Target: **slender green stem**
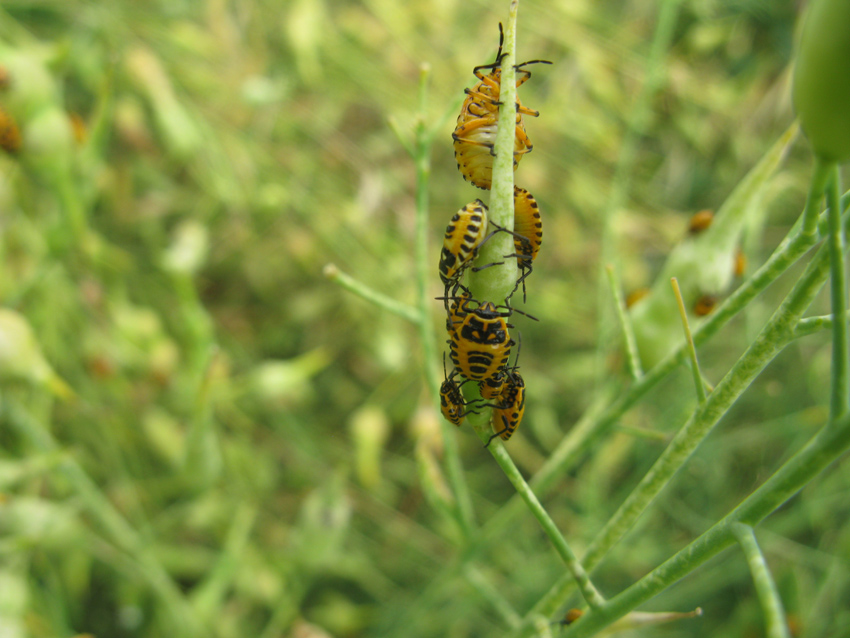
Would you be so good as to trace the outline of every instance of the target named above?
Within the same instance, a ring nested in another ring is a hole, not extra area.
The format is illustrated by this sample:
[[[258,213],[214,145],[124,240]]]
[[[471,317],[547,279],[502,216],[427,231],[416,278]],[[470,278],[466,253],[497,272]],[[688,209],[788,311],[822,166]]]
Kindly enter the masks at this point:
[[[420,323],[420,315],[418,310],[377,291],[339,270],[335,264],[327,264],[323,270],[324,276],[349,291],[385,310],[403,318],[417,325]]]
[[[833,319],[831,315],[822,316],[808,317],[800,320],[795,328],[793,336],[795,339],[804,337],[825,330],[832,330],[833,324]],[[850,317],[850,313],[845,313],[845,323]]]
[[[832,308],[832,365],[830,413],[833,420],[850,411],[850,377],[848,373],[848,331],[847,322],[840,319],[847,315],[846,280],[844,250],[845,242],[839,201],[840,185],[840,175],[836,164],[831,164],[828,171],[830,178],[826,191],[828,213],[829,235],[828,241],[831,267],[831,287],[830,292]],[[820,165],[822,161],[818,159],[816,163]]]
[[[489,209],[489,218],[492,223],[510,230],[514,229],[514,213],[513,192],[516,103],[516,24],[519,0],[512,0],[505,27],[499,98],[500,102],[498,126],[495,142]],[[475,265],[499,264],[470,274],[470,289],[474,299],[491,301],[498,304],[510,294],[517,279],[517,260],[503,257],[514,252],[513,237],[507,233],[496,233],[481,248]]]
[[[415,137],[414,141],[416,186],[415,191],[416,212],[415,239],[416,283],[418,306],[418,322],[427,382],[434,398],[439,395],[440,375],[437,360],[437,348],[431,317],[434,300],[428,295],[428,282],[434,271],[434,263],[429,257],[428,224],[429,202],[429,187],[431,171],[430,153],[431,149],[431,140],[427,123],[429,68],[426,64],[420,69],[419,100],[419,120],[415,129]]]
[[[673,277],[671,281],[682,321],[684,333],[686,338],[686,345],[691,362],[691,366],[698,400],[700,405],[704,404],[706,400],[705,384],[703,382],[692,334],[690,328],[684,303],[677,278]]]
[[[816,159],[813,173],[810,180],[809,189],[803,215],[803,234],[807,236],[813,236],[816,230],[820,211],[820,204],[823,197],[825,187],[829,178],[831,168],[828,164]]]
[[[622,296],[620,283],[613,264],[607,264],[606,270],[610,291],[613,298],[619,325],[621,330],[628,368],[633,381],[641,378],[643,373],[633,329]]]
[[[829,262],[826,251],[821,248],[788,296],[744,354],[724,377],[704,403],[678,432],[671,443],[590,545],[583,561],[586,568],[591,570],[617,541],[626,533],[654,498],[684,464],[696,448],[754,379],[791,339],[795,325],[824,283],[829,271]]]
[[[606,203],[601,211],[601,266],[616,264],[615,229],[614,216],[622,209],[630,188],[637,151],[652,114],[652,101],[665,78],[668,68],[664,61],[674,34],[680,0],[667,0],[661,3],[657,22],[646,64],[646,76],[631,110],[615,167]],[[598,315],[601,319],[597,338],[597,362],[598,376],[601,380],[606,369],[604,363],[609,347],[611,327],[609,307],[601,283],[605,274],[600,271],[599,276]]]
[[[490,205],[490,220],[500,226],[513,230],[513,153],[515,141],[516,91],[515,63],[516,59],[516,29],[518,0],[512,0],[506,25],[501,68],[499,124],[496,137]],[[572,550],[522,476],[499,439],[495,439],[488,449],[547,534],[590,604],[599,606],[604,600],[592,584]],[[474,299],[497,301],[505,299],[513,290],[517,277],[516,259],[504,259],[504,255],[514,253],[513,238],[507,233],[497,233],[482,247],[476,264],[502,263],[470,274],[470,288]],[[481,410],[479,414],[469,414],[467,419],[482,440],[490,440],[490,410]],[[473,383],[466,400],[475,400],[481,397]]]
[[[546,492],[557,480],[592,444],[594,438],[602,435],[620,419],[625,412],[633,406],[656,385],[680,365],[686,357],[686,344],[682,344],[662,361],[655,366],[625,392],[618,395],[605,410],[598,414],[577,433],[575,427],[555,450],[530,482],[535,490]],[[816,241],[816,236],[808,236],[792,230],[792,234],[784,240],[769,259],[738,289],[720,305],[710,317],[693,332],[693,339],[696,346],[706,342],[724,326],[751,301],[804,255]]]
[[[706,532],[650,573],[606,603],[603,609],[589,612],[564,634],[564,638],[578,638],[595,635],[599,630],[656,595],[732,544],[735,540],[730,526],[738,522],[754,526],[793,497],[801,488],[823,471],[850,448],[850,414],[845,414],[840,419],[830,422],[761,486],[725,517]]]
[[[592,607],[599,607],[605,603],[604,599],[595,587],[573,551],[531,489],[525,481],[508,455],[503,445],[490,445],[494,457],[520,496],[526,504],[552,542],[556,550],[575,580],[588,605]]]
[[[419,100],[419,119],[414,136],[416,187],[415,193],[416,211],[416,240],[415,253],[418,307],[418,323],[426,381],[433,400],[437,403],[439,395],[440,377],[436,340],[431,319],[432,308],[435,302],[428,294],[428,282],[434,271],[434,262],[429,259],[428,224],[429,202],[429,187],[431,171],[430,157],[433,135],[427,121],[428,105],[427,101],[429,68],[423,64],[420,75]],[[469,537],[475,525],[471,499],[464,475],[457,442],[457,435],[449,423],[441,418],[441,426],[443,437],[448,480],[455,495],[457,503],[457,520],[465,536]]]
[[[779,593],[757,541],[752,527],[741,523],[733,523],[730,528],[745,555],[765,618],[767,630],[767,638],[790,638],[790,634],[785,618],[785,613]]]

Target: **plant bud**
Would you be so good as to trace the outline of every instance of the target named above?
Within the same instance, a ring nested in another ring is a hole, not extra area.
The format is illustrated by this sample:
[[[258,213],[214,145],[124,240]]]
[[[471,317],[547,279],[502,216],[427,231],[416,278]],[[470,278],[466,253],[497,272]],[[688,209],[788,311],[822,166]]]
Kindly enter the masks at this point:
[[[802,128],[813,147],[815,154],[824,160],[841,163],[850,159],[850,2],[846,0],[812,0],[807,11],[797,54],[793,85],[793,100]]]

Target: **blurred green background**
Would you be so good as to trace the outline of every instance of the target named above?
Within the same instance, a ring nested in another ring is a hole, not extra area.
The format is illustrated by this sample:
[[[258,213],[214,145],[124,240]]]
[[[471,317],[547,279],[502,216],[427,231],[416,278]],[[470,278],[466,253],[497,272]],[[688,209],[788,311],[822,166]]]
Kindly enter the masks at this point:
[[[480,636],[506,633],[502,615],[470,572],[445,573],[462,549],[458,534],[430,505],[419,475],[440,458],[438,412],[425,391],[415,327],[343,290],[321,275],[327,262],[400,302],[414,303],[414,168],[387,121],[409,132],[417,120],[420,66],[430,64],[429,118],[449,116],[433,147],[430,191],[433,297],[442,293],[436,268],[443,228],[456,209],[482,193],[460,179],[449,136],[473,66],[491,62],[509,3],[393,0],[10,1],[0,9],[0,106],[21,131],[21,147],[0,159],[0,636]],[[518,28],[518,59],[549,59],[521,89],[522,102],[542,114],[525,122],[535,151],[520,164],[515,181],[535,194],[544,217],[544,244],[528,284],[528,309],[540,322],[522,321],[522,367],[528,390],[525,422],[507,447],[522,471],[531,476],[603,389],[624,380],[621,355],[596,345],[607,296],[600,278],[601,217],[615,179],[627,195],[612,217],[612,241],[627,293],[649,285],[696,210],[715,209],[792,120],[788,71],[798,7],[766,0],[683,0],[661,78],[625,177],[614,170],[646,69],[659,3],[576,0],[522,0]],[[826,417],[829,359],[828,334],[796,342],[764,373],[593,579],[607,596],[632,583],[727,512],[807,440]],[[834,467],[765,524],[760,539],[794,627],[807,636],[847,636],[850,530],[847,526],[849,474]],[[660,438],[613,431],[565,477],[544,504],[579,554],[630,491],[694,407],[690,373],[683,367],[623,419],[622,425],[650,430]],[[651,603],[651,609],[705,610],[703,618],[634,632],[641,636],[761,636],[765,629],[744,560],[732,549]],[[523,615],[564,570],[535,521],[525,513],[473,563],[475,572]],[[770,253],[802,210],[810,166],[809,150],[799,141],[768,193],[765,216],[749,224],[742,243],[751,271]],[[699,354],[706,377],[716,382],[734,362],[791,284],[783,278]],[[510,485],[470,431],[457,434],[479,524],[491,518],[513,493]],[[434,327],[442,340],[440,303],[434,302]]]

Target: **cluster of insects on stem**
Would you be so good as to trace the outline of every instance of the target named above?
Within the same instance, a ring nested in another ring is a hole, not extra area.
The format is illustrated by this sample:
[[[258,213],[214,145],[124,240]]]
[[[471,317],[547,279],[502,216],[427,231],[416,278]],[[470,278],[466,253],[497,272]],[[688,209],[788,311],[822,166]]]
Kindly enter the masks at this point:
[[[517,344],[509,333],[515,327],[508,321],[515,312],[525,314],[509,305],[511,298],[521,287],[526,300],[526,282],[542,242],[542,221],[538,205],[532,194],[522,188],[514,186],[514,229],[510,230],[490,221],[488,207],[478,198],[456,212],[447,226],[439,263],[439,273],[446,292],[443,297],[450,358],[453,368],[440,387],[441,412],[453,424],[460,426],[466,414],[491,407],[493,432],[487,445],[497,436],[508,441],[522,421],[525,407],[525,383],[518,369],[518,363],[510,364],[511,349]],[[465,180],[484,190],[491,190],[495,142],[498,127],[504,36],[500,23],[500,43],[494,62],[473,68],[473,72],[479,81],[474,87],[465,89],[466,96],[453,135],[454,150],[458,168]],[[475,299],[463,281],[467,271],[475,272],[505,262],[496,262],[476,267],[472,265],[484,243],[500,231],[513,236],[514,252],[503,258],[517,260],[519,275],[512,290],[500,305],[490,301]],[[522,119],[522,115],[539,116],[538,112],[522,105],[517,96],[513,156],[514,171],[523,157],[533,149]],[[523,85],[532,75],[525,67],[533,64],[552,64],[544,60],[533,60],[516,65],[516,87]],[[481,400],[466,401],[461,388],[468,382],[477,383]]]

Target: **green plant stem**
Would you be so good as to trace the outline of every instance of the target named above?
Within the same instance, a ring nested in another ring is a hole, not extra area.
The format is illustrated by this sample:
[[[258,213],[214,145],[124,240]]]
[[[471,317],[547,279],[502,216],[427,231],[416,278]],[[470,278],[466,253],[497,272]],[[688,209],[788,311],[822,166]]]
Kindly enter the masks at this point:
[[[817,227],[820,210],[820,203],[823,197],[825,187],[830,176],[831,169],[830,165],[816,158],[813,173],[811,177],[804,211],[802,216],[803,222],[802,233],[807,236],[813,236]]]
[[[445,112],[442,117],[435,120],[428,117],[428,80],[431,66],[426,63],[420,68],[419,99],[419,110],[412,144],[401,130],[394,118],[390,118],[389,123],[402,146],[414,161],[416,181],[415,196],[415,249],[417,308],[413,309],[369,290],[359,284],[352,291],[364,297],[368,293],[370,299],[410,320],[418,326],[423,352],[423,365],[426,383],[433,401],[438,403],[441,380],[438,364],[437,347],[431,317],[433,300],[428,293],[428,280],[433,272],[429,258],[428,226],[429,196],[428,190],[431,172],[430,153],[435,133],[442,130],[450,114],[457,111],[458,103]],[[465,537],[469,539],[475,524],[471,498],[464,477],[455,433],[445,420],[441,418],[441,430],[446,461],[447,474],[457,505],[454,515]]]
[[[604,599],[595,587],[575,554],[546,511],[519,472],[507,453],[503,445],[491,445],[493,456],[531,512],[535,517],[553,544],[557,552],[573,577],[586,601],[592,607],[599,607],[605,603]]]
[[[416,214],[415,251],[418,309],[418,324],[420,340],[422,345],[425,376],[432,399],[436,404],[439,400],[440,375],[436,342],[431,315],[434,300],[428,294],[428,282],[434,271],[434,263],[429,258],[428,225],[429,201],[429,186],[431,171],[430,155],[434,132],[429,129],[427,117],[428,105],[427,101],[429,67],[423,64],[420,74],[419,99],[419,117],[414,136],[416,187],[415,192]],[[441,423],[448,481],[455,496],[457,505],[457,521],[465,537],[469,538],[475,526],[471,497],[465,480],[455,430],[444,418]]]
[[[779,593],[757,541],[752,527],[741,523],[735,523],[729,526],[746,558],[765,618],[767,631],[767,638],[790,638],[790,634],[785,618],[785,613]]]
[[[505,27],[503,50],[504,55],[501,66],[499,121],[495,142],[489,208],[489,218],[492,223],[509,230],[514,229],[514,160],[516,104],[516,24],[518,8],[518,0],[513,0],[510,5],[509,14]],[[516,259],[503,257],[515,252],[513,237],[507,233],[496,232],[480,249],[475,265],[479,267],[490,264],[498,264],[470,274],[469,286],[474,299],[501,304],[511,292],[518,277]]]
[[[419,120],[416,125],[414,137],[416,186],[415,191],[415,205],[416,211],[415,236],[416,283],[418,306],[418,323],[425,365],[426,379],[433,397],[437,398],[439,394],[440,374],[438,366],[436,341],[431,320],[431,314],[434,301],[428,294],[428,281],[434,270],[432,261],[429,257],[428,224],[429,200],[429,187],[431,172],[430,152],[432,139],[428,132],[427,111],[429,68],[426,64],[420,69],[419,98]]]
[[[794,330],[794,338],[801,338],[825,330],[832,330],[833,324],[833,319],[831,315],[822,316],[808,317],[800,320]],[[845,313],[845,323],[850,319],[850,313]]]
[[[607,395],[599,396],[569,432],[529,483],[535,493],[545,495],[555,486],[559,478],[581,458],[599,437],[616,425],[622,416],[663,379],[678,367],[686,357],[686,346],[684,343],[624,392],[611,386]],[[819,239],[818,235],[805,236],[801,231],[802,217],[763,265],[719,306],[706,322],[697,327],[693,334],[696,346],[705,343],[755,298],[799,260]],[[510,500],[482,529],[458,560],[464,562],[473,559],[486,547],[500,537],[525,507],[518,494]],[[523,624],[523,633],[530,625],[528,619],[536,615],[552,616],[576,585],[571,574],[567,574],[558,580],[528,615]],[[453,563],[444,571],[444,577],[449,578],[456,573],[457,565]],[[850,204],[850,195],[842,198],[843,210]],[[439,589],[442,579],[436,579],[434,588]]]
[[[499,123],[496,137],[490,205],[490,218],[495,224],[513,230],[513,153],[515,141],[516,93],[515,63],[516,59],[516,28],[518,0],[512,0],[506,25],[501,72]],[[599,606],[604,600],[591,582],[574,553],[514,464],[500,440],[496,438],[489,446],[489,450],[521,498],[544,529],[590,605]],[[517,278],[516,259],[505,259],[504,255],[514,253],[513,238],[507,233],[497,233],[481,248],[476,265],[503,262],[470,274],[470,288],[473,298],[497,302],[507,298],[513,289]],[[477,414],[469,414],[467,419],[483,442],[490,439],[490,410],[483,409]],[[472,384],[466,400],[481,399],[476,386]]]
[[[832,362],[830,416],[833,420],[850,411],[850,376],[848,376],[848,335],[847,322],[840,319],[847,315],[846,281],[844,250],[845,241],[839,201],[840,183],[840,176],[837,165],[831,164],[829,170],[830,179],[826,188],[829,234],[828,240],[831,269],[830,278],[831,282],[830,293],[832,309]],[[821,160],[816,161],[820,166]]]
[[[677,279],[674,276],[671,281],[683,325],[683,329],[686,339],[686,344],[691,363],[691,367],[695,385],[698,400],[700,405],[704,404],[706,400],[706,393],[700,370],[696,351],[683,300]]]
[[[615,397],[606,408],[581,428],[574,427],[552,454],[533,478],[530,485],[537,491],[547,492],[557,480],[592,444],[593,440],[607,431],[632,407],[656,385],[680,365],[687,355],[687,344],[681,345],[624,392]],[[738,289],[720,305],[710,317],[693,332],[695,347],[705,343],[750,302],[803,256],[816,241],[816,236],[808,236],[792,230],[792,234],[784,240],[769,259]]]
[[[620,282],[613,265],[608,264],[605,269],[617,316],[622,335],[627,364],[631,378],[636,381],[641,378],[643,373],[633,329],[622,297]]]
[[[691,543],[637,582],[607,602],[603,609],[590,611],[564,634],[564,638],[580,638],[593,635],[599,630],[653,597],[736,541],[731,526],[736,523],[755,526],[796,494],[799,490],[841,456],[850,448],[850,415],[845,414],[840,419],[828,422],[807,444],[781,467],[761,486],[724,518]]]
[[[385,310],[405,319],[417,325],[421,324],[419,311],[388,296],[383,294],[360,282],[340,270],[333,264],[327,264],[323,270],[324,276],[345,289]]]
[[[824,283],[829,271],[829,261],[827,251],[820,249],[792,290],[747,350],[718,384],[716,388],[679,431],[652,467],[589,546],[583,562],[587,570],[595,567],[606,553],[631,527],[640,515],[680,468],[742,393],[771,360],[793,339],[793,330],[800,318]]]
[[[661,3],[657,22],[646,64],[646,76],[631,110],[615,167],[606,203],[601,211],[601,240],[600,263],[603,267],[612,263],[616,269],[615,228],[614,218],[616,213],[622,209],[631,184],[631,178],[639,144],[646,130],[652,114],[652,102],[665,77],[667,70],[664,60],[674,35],[680,0],[666,0]],[[600,271],[599,280],[598,315],[601,319],[597,343],[597,361],[598,377],[602,379],[606,354],[609,350],[610,316],[608,303],[604,296],[602,282],[605,273]]]

